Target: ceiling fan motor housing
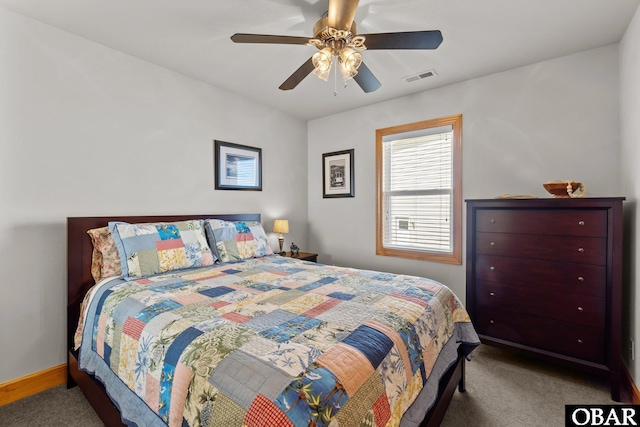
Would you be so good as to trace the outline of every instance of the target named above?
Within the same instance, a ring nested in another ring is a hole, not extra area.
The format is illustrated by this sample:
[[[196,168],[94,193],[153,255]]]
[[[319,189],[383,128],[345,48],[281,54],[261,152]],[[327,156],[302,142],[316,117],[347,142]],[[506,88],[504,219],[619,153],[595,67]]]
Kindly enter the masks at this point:
[[[349,30],[340,30],[330,27],[328,23],[328,18],[326,15],[318,21],[317,21],[313,28],[314,34],[314,38],[310,40],[310,44],[314,45],[320,50],[326,47],[330,47],[334,52],[338,52],[347,45],[358,49],[365,49],[363,36],[357,36],[357,25],[353,21]],[[352,45],[357,44],[357,46]]]

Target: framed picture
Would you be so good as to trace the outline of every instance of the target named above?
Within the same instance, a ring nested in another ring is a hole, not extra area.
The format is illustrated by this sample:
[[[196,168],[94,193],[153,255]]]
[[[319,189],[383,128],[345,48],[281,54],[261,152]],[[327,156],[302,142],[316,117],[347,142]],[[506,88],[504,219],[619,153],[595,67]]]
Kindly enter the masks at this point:
[[[323,154],[323,198],[354,197],[354,149]]]
[[[262,187],[261,148],[257,148],[236,144],[215,140],[214,154],[215,170],[215,190],[246,190],[261,191]]]

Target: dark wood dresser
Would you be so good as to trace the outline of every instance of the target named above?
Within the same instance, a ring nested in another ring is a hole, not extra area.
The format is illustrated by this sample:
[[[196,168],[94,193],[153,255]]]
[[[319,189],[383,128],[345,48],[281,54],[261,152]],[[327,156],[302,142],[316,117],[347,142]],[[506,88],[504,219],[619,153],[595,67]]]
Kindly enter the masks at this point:
[[[612,400],[620,401],[621,346],[622,203],[624,198],[548,199],[501,199],[467,200],[466,306],[483,343],[511,347],[541,358],[610,377]]]

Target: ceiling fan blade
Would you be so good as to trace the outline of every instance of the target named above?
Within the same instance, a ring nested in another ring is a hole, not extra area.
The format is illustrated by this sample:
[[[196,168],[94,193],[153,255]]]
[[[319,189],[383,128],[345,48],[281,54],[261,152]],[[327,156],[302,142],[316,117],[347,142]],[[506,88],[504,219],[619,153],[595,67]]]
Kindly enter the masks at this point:
[[[363,90],[366,93],[374,92],[381,87],[381,83],[378,80],[364,63],[361,63],[358,69],[358,72],[353,78]]]
[[[259,43],[282,44],[286,44],[305,45],[309,43],[309,37],[303,37],[290,36],[272,35],[248,34],[238,33],[231,36],[231,40],[237,43]]]
[[[391,33],[361,34],[366,37],[365,45],[368,50],[395,49],[436,49],[442,43],[443,39],[441,32],[438,30],[430,31],[399,32]]]
[[[340,30],[349,30],[353,22],[356,12],[358,6],[359,0],[329,0],[328,15],[328,26]]]
[[[284,90],[289,90],[293,89],[309,74],[314,70],[314,66],[311,57],[306,62],[301,65],[286,81],[282,83],[279,89]]]

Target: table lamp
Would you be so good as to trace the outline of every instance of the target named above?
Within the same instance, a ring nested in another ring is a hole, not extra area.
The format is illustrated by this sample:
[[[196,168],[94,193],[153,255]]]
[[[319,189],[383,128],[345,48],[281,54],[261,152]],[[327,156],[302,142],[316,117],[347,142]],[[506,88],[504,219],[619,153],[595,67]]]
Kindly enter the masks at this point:
[[[289,232],[289,227],[288,220],[284,219],[277,219],[274,221],[273,232],[279,233],[278,241],[279,239],[279,250],[280,250],[279,254],[282,255],[286,253],[283,249],[284,240],[283,233],[285,234]]]

